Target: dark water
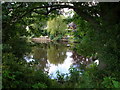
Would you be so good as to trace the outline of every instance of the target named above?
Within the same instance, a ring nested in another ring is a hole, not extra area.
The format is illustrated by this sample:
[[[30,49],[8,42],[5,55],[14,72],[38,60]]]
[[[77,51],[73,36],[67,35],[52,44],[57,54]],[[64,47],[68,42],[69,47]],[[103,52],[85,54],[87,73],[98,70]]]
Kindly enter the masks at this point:
[[[56,78],[56,72],[59,70],[60,73],[69,73],[69,68],[72,66],[77,68],[81,66],[86,67],[90,65],[90,64],[94,62],[90,59],[88,59],[82,56],[83,55],[77,55],[79,54],[74,51],[73,50],[75,44],[69,45],[71,44],[65,43],[54,43],[50,42],[48,43],[40,43],[36,45],[33,47],[32,48],[32,52],[24,56],[24,58],[28,63],[32,62],[36,62],[38,63],[33,66],[37,68],[37,69],[44,70],[42,71],[49,73],[47,74],[51,76],[51,78]]]

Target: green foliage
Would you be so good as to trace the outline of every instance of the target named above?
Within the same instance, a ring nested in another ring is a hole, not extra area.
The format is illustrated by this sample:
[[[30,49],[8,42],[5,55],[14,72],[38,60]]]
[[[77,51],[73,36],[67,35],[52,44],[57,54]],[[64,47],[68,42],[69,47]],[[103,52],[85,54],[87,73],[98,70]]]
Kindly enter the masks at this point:
[[[102,85],[106,88],[120,88],[120,82],[116,81],[115,78],[109,77],[104,77],[104,82],[103,80]]]
[[[53,40],[57,40],[61,39],[61,35],[62,37],[65,33],[65,28],[66,30],[67,26],[65,22],[63,22],[64,16],[61,15],[56,17],[52,19],[50,19],[47,23],[47,30],[50,34],[51,39],[56,38]]]
[[[73,33],[76,40],[77,40],[81,43],[75,47],[76,51],[80,54],[88,57],[95,56],[96,54],[100,61],[104,61],[107,63],[107,67],[102,70],[101,71],[97,69],[95,71],[96,66],[92,64],[91,68],[87,68],[87,69],[83,74],[79,76],[79,72],[75,69],[71,68],[70,71],[70,78],[68,75],[67,78],[68,78],[65,84],[62,85],[57,83],[56,81],[49,79],[47,75],[41,71],[36,69],[35,67],[31,67],[30,64],[28,64],[22,59],[24,54],[27,51],[29,51],[29,45],[24,41],[27,41],[20,38],[24,36],[27,37],[33,37],[47,34],[45,30],[44,32],[43,30],[49,17],[51,17],[47,24],[48,24],[48,31],[52,40],[59,40],[65,33],[66,25],[63,21],[64,17],[62,16],[57,16],[58,12],[58,10],[51,12],[49,16],[46,16],[46,11],[48,11],[48,9],[46,8],[40,8],[38,7],[52,5],[60,5],[57,3],[50,3],[44,2],[38,3],[32,2],[34,3],[24,2],[26,3],[14,2],[6,2],[2,4],[2,26],[3,32],[2,36],[3,46],[3,50],[2,48],[3,54],[2,58],[3,60],[3,66],[2,64],[3,70],[2,74],[3,76],[3,88],[40,88],[59,87],[63,87],[94,88],[98,87],[113,88],[120,88],[120,72],[119,74],[120,68],[120,31],[119,33],[120,25],[119,13],[120,7],[119,3],[99,3],[95,6],[91,6],[87,3],[72,3],[73,6],[77,14],[75,14],[73,18],[67,22],[69,22],[73,21],[77,24],[77,28],[75,32]],[[66,50],[62,50],[65,48],[49,48],[48,50],[49,54],[48,58],[54,58],[54,60],[50,62],[56,64],[61,63],[63,62],[63,58],[66,58]],[[58,75],[58,79],[64,81],[63,79],[64,75],[60,76],[59,72]],[[54,8],[50,8],[51,11],[58,7],[52,7]],[[27,30],[26,28],[28,25],[29,29]],[[59,60],[57,61],[56,57],[58,58],[59,57]],[[63,57],[60,57],[63,53]],[[58,53],[56,53],[56,49]],[[111,78],[114,77],[116,78]]]
[[[70,74],[70,81],[73,83],[78,83],[80,79],[80,74],[81,72],[76,68],[71,67],[69,68]]]
[[[47,88],[47,86],[46,85],[41,83],[38,83],[31,86],[34,88]]]
[[[41,10],[43,9],[37,9],[35,14],[35,12],[31,12],[33,8],[38,7],[40,5],[47,5],[47,3],[22,3],[16,2],[18,3],[12,2],[13,3],[7,2],[6,2],[2,4],[2,17],[3,35],[2,33],[3,38],[3,42],[6,43],[6,42],[11,40],[8,40],[16,36],[18,37],[22,36],[29,37],[37,36],[37,37],[43,34],[43,35],[47,35],[47,34],[46,30],[43,30],[46,25],[46,23],[47,17],[46,19],[44,15],[41,15],[36,12],[42,11]],[[28,29],[25,28],[28,27]]]
[[[78,85],[79,88],[95,88],[95,84],[92,79],[90,75],[88,74],[90,73],[85,72],[82,76],[80,81]]]
[[[44,88],[51,87],[51,81],[46,74],[39,70],[38,69],[36,72],[35,67],[30,67],[29,64],[28,64],[25,62],[21,61],[17,62],[18,60],[17,61],[18,57],[17,59],[13,54],[7,53],[3,55],[3,73],[2,71],[3,75],[3,88]]]
[[[79,76],[77,76],[79,79],[77,84],[76,85],[77,88],[97,88],[101,86],[99,86],[100,82],[99,84],[99,78],[97,77],[101,74],[98,74],[96,65],[92,64],[91,63],[91,67],[87,68],[84,69],[84,72],[83,70]],[[81,66],[80,69],[82,69]],[[97,83],[96,84],[96,82],[97,82]]]
[[[104,25],[103,24],[103,28],[102,26],[101,29],[96,30],[92,28],[90,28],[92,27],[88,25],[85,31],[86,31],[85,34],[85,36],[82,36],[82,38],[80,44],[79,44],[75,47],[78,53],[85,56],[89,57],[93,56],[97,56],[101,62],[102,61],[103,61],[107,63],[108,65],[108,67],[105,67],[109,70],[113,72],[113,70],[115,74],[117,69],[118,72],[119,70],[119,64],[118,64],[120,60],[119,59],[119,48],[120,50],[119,45],[120,43],[118,39],[119,39],[119,35],[120,33],[118,31],[120,27],[120,24],[119,23],[115,25],[112,25],[108,27]],[[114,66],[114,70],[113,68]],[[119,76],[118,74],[117,76]]]
[[[114,88],[120,88],[120,82],[112,80],[114,81],[112,81],[113,83]]]
[[[53,38],[54,41],[58,41],[63,37],[61,36],[64,36],[59,34],[58,36]]]
[[[61,84],[64,80],[65,74],[60,74],[60,72],[58,71],[56,72],[57,76],[57,79]]]
[[[31,51],[30,45],[31,44],[27,42],[26,38],[24,38],[14,37],[10,39],[9,44],[3,44],[3,50],[1,50],[5,53],[7,52],[11,52],[17,57],[22,58],[22,56],[26,53]]]

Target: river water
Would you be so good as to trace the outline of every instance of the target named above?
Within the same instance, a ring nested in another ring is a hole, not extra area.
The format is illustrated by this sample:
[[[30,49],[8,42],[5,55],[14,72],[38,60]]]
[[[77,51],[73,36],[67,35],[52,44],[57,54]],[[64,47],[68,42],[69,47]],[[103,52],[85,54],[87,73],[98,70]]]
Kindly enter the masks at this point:
[[[62,43],[53,42],[49,42],[47,43],[38,43],[34,46],[32,47],[32,51],[28,54],[25,55],[24,58],[28,63],[37,63],[33,65],[35,66],[37,70],[38,69],[42,70],[47,73],[48,73],[49,76],[54,79],[56,78],[56,72],[59,71],[61,73],[67,74],[69,73],[69,69],[71,66],[76,68],[83,67],[81,66],[85,67],[92,63],[93,63],[93,61],[84,57],[81,55],[80,55],[73,50],[73,49],[75,45],[75,42],[74,44]]]

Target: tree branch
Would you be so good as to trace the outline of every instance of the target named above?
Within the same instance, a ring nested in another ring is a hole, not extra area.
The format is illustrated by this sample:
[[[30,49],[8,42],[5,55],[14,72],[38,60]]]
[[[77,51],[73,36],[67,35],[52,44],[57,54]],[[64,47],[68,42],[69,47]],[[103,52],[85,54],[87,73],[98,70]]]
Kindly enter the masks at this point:
[[[74,6],[68,5],[45,5],[47,6],[43,6],[35,7],[31,9],[30,9],[23,14],[21,15],[23,16],[18,16],[15,22],[16,22],[25,16],[29,13],[31,12],[35,12],[39,14],[47,15],[51,12],[57,9],[65,8],[69,8],[72,9],[80,16],[85,20],[91,23],[91,25],[92,25],[97,29],[99,27],[99,23],[96,21],[94,17],[92,17],[85,12],[83,12],[82,8],[83,10],[83,7],[79,7],[75,5]],[[40,13],[34,10],[40,9],[41,8],[45,8],[47,10],[46,11],[45,13]],[[50,8],[50,10],[47,9],[46,8]]]
[[[75,7],[74,6],[66,5],[49,5],[45,6],[42,6],[33,8],[33,9],[46,8],[55,8],[55,7],[60,9],[61,8],[70,8],[74,9]]]
[[[100,25],[99,22],[96,21],[94,17],[92,17],[86,13],[81,10],[77,9],[74,9],[75,12],[85,20],[89,22],[92,26],[94,26],[95,29],[98,29]]]
[[[21,15],[13,18],[11,21],[14,23],[15,23],[22,18],[28,14],[28,13],[35,12],[39,14],[47,15],[51,12],[57,9],[66,8],[75,8],[73,6],[67,5],[51,5],[53,6],[48,5],[46,6],[35,7],[33,8],[28,10]],[[46,13],[40,13],[36,11],[33,10],[37,9],[41,9],[39,8],[52,8],[50,10],[46,10]]]

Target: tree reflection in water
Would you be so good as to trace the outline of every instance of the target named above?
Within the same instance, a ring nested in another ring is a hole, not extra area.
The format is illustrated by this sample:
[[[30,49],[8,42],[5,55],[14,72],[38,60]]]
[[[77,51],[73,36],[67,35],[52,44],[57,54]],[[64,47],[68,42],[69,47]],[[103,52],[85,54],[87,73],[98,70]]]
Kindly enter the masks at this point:
[[[57,64],[62,64],[66,58],[67,56],[66,55],[67,47],[66,47],[62,44],[53,44],[51,43],[48,48],[47,50],[48,56],[47,57],[50,63],[52,64],[59,65]]]
[[[93,58],[88,58],[81,55],[79,55],[74,51],[72,51],[73,55],[71,56],[73,59],[73,66],[77,67],[81,67],[79,68],[84,69],[89,65],[94,62],[94,58],[92,57]]]
[[[36,67],[36,69],[38,69],[42,70],[47,69],[48,71],[49,67],[48,61],[50,64],[59,65],[57,64],[62,64],[66,58],[67,56],[66,57],[67,48],[66,46],[60,43],[54,43],[50,42],[52,43],[41,43],[37,45],[36,44],[33,48],[32,46],[32,52],[24,58],[29,61],[34,61],[32,62],[31,62],[34,67]]]
[[[36,68],[38,70],[42,70],[46,72],[50,75],[51,73],[55,76],[57,70],[59,70],[61,74],[62,73],[69,73],[69,69],[71,65],[72,66],[84,71],[86,67],[90,64],[94,62],[92,58],[87,58],[81,55],[80,55],[74,51],[69,49],[73,47],[67,47],[66,43],[62,44],[64,43],[56,43],[50,42],[48,43],[43,43],[37,44],[33,47],[32,48],[32,52],[26,57],[30,60],[33,60],[32,64],[34,68]]]
[[[35,63],[37,63],[36,66],[38,69],[45,70],[43,69],[48,67],[47,66],[46,64],[48,63],[47,60],[47,49],[46,51],[47,44],[43,43],[44,44],[41,43],[40,45],[33,47],[33,51],[32,49],[33,55],[34,60],[35,58]]]

